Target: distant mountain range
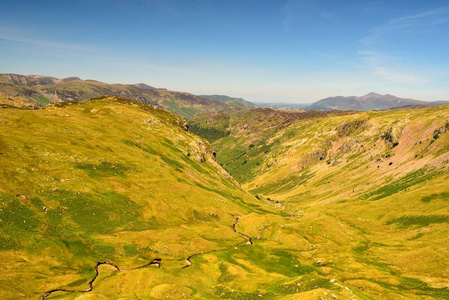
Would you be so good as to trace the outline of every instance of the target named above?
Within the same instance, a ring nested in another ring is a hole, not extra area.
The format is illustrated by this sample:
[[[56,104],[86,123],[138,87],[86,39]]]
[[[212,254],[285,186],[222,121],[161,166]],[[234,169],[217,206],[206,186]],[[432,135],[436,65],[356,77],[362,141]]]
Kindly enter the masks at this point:
[[[128,98],[143,103],[168,110],[185,118],[190,118],[197,114],[221,111],[232,108],[248,108],[253,106],[251,106],[239,101],[222,101],[215,99],[202,97],[188,93],[171,91],[164,89],[156,88],[143,83],[133,84],[109,84],[93,80],[82,80],[78,77],[71,77],[62,79],[46,76],[32,75],[0,74],[0,105],[38,107],[42,107],[50,103],[71,101],[80,102],[103,95]]]
[[[449,101],[436,101],[430,102],[398,97],[397,96],[372,93],[360,97],[354,96],[347,97],[339,96],[322,99],[312,104],[292,103],[254,103],[241,98],[222,95],[197,95],[181,92],[170,91],[166,89],[153,87],[144,83],[130,84],[109,84],[93,80],[83,80],[78,77],[70,77],[61,79],[48,76],[34,75],[0,74],[0,105],[42,107],[50,103],[73,101],[79,102],[100,96],[111,96],[128,98],[140,102],[165,109],[188,119],[196,115],[211,112],[220,112],[231,109],[249,109],[260,107],[308,110],[322,110],[326,111],[337,110],[353,110],[357,111],[380,110],[403,108],[414,108],[432,106],[444,104],[449,104]]]
[[[432,101],[432,102],[416,100],[407,98],[401,98],[390,94],[383,95],[372,92],[368,94],[360,97],[356,96],[348,96],[350,97],[338,96],[330,97],[323,99],[311,104],[291,103],[263,103],[255,102],[254,104],[260,107],[292,109],[311,110],[317,109],[326,111],[337,110],[353,110],[358,111],[381,110],[404,108],[413,108],[433,106],[445,104],[449,104],[449,101]]]
[[[424,107],[445,104],[449,104],[449,101],[438,101],[430,102],[404,98],[400,98],[396,96],[387,94],[383,95],[375,93],[371,93],[360,97],[355,96],[345,97],[341,96],[324,98],[304,108],[308,110],[314,109],[329,110],[354,110],[358,111],[379,110],[384,110],[402,107],[417,107],[421,106]]]
[[[25,75],[11,74],[0,74],[1,79],[5,80],[10,83],[20,85],[30,86],[47,85],[59,84],[60,83],[76,81],[81,81],[80,77],[71,77],[60,79],[54,77],[37,75],[29,75],[23,76]]]

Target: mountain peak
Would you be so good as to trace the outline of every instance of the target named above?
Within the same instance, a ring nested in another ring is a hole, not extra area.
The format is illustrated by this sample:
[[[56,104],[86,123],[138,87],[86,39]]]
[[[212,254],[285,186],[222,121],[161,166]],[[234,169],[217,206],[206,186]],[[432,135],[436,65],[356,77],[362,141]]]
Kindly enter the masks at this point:
[[[330,97],[320,100],[305,109],[339,110],[382,110],[394,108],[409,105],[422,105],[427,106],[428,102],[403,98],[388,94],[384,95],[373,92],[371,92],[363,96],[357,97],[356,96],[344,97],[340,96]]]
[[[136,84],[132,84],[136,87],[140,89],[149,90],[154,90],[157,88],[148,85],[144,83],[138,83]]]
[[[374,92],[371,92],[359,98],[374,97],[380,97],[385,96]]]

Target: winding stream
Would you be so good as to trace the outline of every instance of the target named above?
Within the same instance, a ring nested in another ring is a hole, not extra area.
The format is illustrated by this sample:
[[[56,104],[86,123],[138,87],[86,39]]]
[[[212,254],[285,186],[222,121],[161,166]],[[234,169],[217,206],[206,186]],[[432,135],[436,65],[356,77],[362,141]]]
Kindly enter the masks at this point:
[[[182,267],[182,269],[186,268],[192,265],[192,263],[191,259],[196,256],[200,255],[205,254],[222,251],[228,250],[236,247],[229,247],[227,248],[218,249],[202,252],[196,253],[189,256],[186,260],[186,265]],[[243,237],[248,239],[247,245],[253,245],[252,238],[252,237],[243,233],[237,231],[236,228],[237,225],[239,221],[239,217],[237,216],[232,226],[234,232],[239,235]]]
[[[156,258],[150,262],[141,266],[129,269],[122,269],[115,264],[107,261],[98,262],[95,267],[96,273],[92,280],[90,280],[86,289],[82,290],[56,289],[51,290],[46,292],[40,299],[41,300],[45,299],[54,293],[58,292],[69,293],[87,293],[93,291],[93,284],[99,275],[99,267],[102,265],[107,265],[112,266],[115,270],[124,272],[143,268],[149,266],[154,265],[160,268],[161,264],[161,258]],[[182,269],[186,268],[192,265],[191,259],[196,256],[216,252],[223,251],[242,246],[236,246],[232,247],[218,249],[196,253],[189,256],[186,260],[186,265],[182,267]],[[246,245],[253,245],[252,237],[246,234],[237,231],[236,227],[239,221],[239,217],[237,216],[232,226],[234,232],[240,236],[244,238],[248,239]]]
[[[237,225],[239,221],[239,217],[236,217],[236,218],[233,224],[233,231],[239,235],[243,237],[248,239],[248,240],[247,244],[252,245],[253,245],[252,237],[243,233],[237,231],[236,229],[236,225]]]
[[[40,299],[40,300],[44,300],[52,294],[56,292],[75,293],[87,293],[92,291],[93,289],[93,284],[99,275],[99,267],[102,265],[107,265],[111,266],[118,271],[129,271],[143,268],[149,266],[154,265],[158,267],[160,267],[161,263],[161,259],[157,258],[150,262],[141,266],[129,269],[121,269],[120,267],[113,263],[107,261],[99,262],[96,264],[95,269],[96,273],[92,280],[89,281],[88,286],[89,287],[84,290],[78,290],[58,289],[54,289],[46,292]]]

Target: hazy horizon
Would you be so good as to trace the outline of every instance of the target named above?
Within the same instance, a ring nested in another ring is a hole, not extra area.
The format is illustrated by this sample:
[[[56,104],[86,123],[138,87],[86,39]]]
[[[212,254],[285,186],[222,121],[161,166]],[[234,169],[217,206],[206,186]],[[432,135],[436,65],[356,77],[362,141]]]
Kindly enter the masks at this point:
[[[130,1],[79,0],[68,2],[42,1],[26,1],[3,3],[0,13],[0,25],[1,73],[34,74],[63,78],[73,76],[110,83],[145,83],[152,86],[197,94],[221,94],[239,97],[254,102],[310,103],[331,96],[361,96],[371,92],[428,101],[449,100],[449,92],[447,88],[449,63],[447,33],[449,29],[449,4],[444,1],[390,1],[376,0],[360,2],[355,0],[333,1],[290,0],[284,1],[226,1],[134,0]]]
[[[254,103],[273,104],[282,104],[293,105],[297,104],[301,105],[306,104],[312,104],[320,100],[331,97],[361,97],[372,93],[379,94],[379,93],[372,91],[359,95],[330,95],[326,97],[318,99],[314,99],[307,101],[297,102],[279,101],[272,101],[254,100],[246,99],[236,95],[220,94],[194,94],[200,96],[226,96],[232,98],[240,98],[247,101]],[[67,77],[61,77],[61,78],[54,76],[50,75],[36,74],[28,74],[6,73],[1,74],[9,74],[27,76],[54,77],[53,78],[61,79],[73,77],[77,77],[85,81],[96,81],[103,82],[92,78],[83,78],[75,75]],[[152,87],[159,89],[166,89],[168,88],[154,86],[148,83],[142,82],[132,82],[134,83],[126,82],[104,82],[102,83],[113,84],[131,85],[136,84],[145,84]],[[413,99],[414,100],[426,101],[430,102],[431,100]],[[399,95],[392,95],[400,98],[406,98]],[[181,90],[171,90],[178,92],[186,92]],[[380,94],[383,95],[390,95],[392,94]],[[443,101],[448,101],[446,100],[440,99]],[[438,100],[433,100],[434,101],[440,101]]]

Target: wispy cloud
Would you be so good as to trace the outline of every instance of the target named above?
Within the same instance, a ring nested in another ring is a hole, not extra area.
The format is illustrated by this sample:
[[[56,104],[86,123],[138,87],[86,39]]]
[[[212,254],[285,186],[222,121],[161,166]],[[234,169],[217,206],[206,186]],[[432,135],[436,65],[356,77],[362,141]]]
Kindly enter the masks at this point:
[[[310,53],[321,58],[328,60],[335,61],[339,59],[340,58],[336,55],[328,53],[322,52],[314,52]]]
[[[178,14],[179,13],[178,10],[176,10],[174,5],[170,2],[173,2],[169,0],[139,0],[145,4],[152,6],[154,6],[169,12],[170,13],[174,15]]]
[[[287,32],[296,22],[308,21],[312,21],[316,19],[320,20],[324,20],[331,21],[337,20],[337,17],[335,13],[321,7],[316,1],[308,0],[286,0],[280,12],[284,15],[283,26]]]
[[[0,39],[3,40],[11,41],[21,43],[29,44],[33,45],[53,48],[66,49],[75,50],[90,51],[94,51],[96,50],[92,47],[78,45],[59,42],[33,38],[16,36],[12,36],[7,34],[4,34],[0,32]]]
[[[201,75],[201,71],[197,69],[189,68],[185,68],[173,66],[150,63],[142,61],[137,61],[129,60],[118,58],[109,58],[110,63],[118,67],[133,68],[137,68],[155,71],[160,72],[170,73],[174,73],[192,76],[197,76]]]
[[[198,68],[181,67],[169,64],[154,63],[148,60],[144,60],[132,59],[126,57],[112,56],[105,54],[98,54],[100,55],[78,54],[71,54],[70,57],[91,65],[93,64],[101,66],[105,66],[117,68],[124,68],[132,70],[143,70],[154,71],[163,73],[167,73],[180,74],[190,76],[198,76],[202,74],[202,70]],[[60,54],[58,55],[53,55],[55,56],[68,57],[64,54]]]
[[[398,62],[400,59],[396,57],[388,56],[382,53],[373,51],[359,51],[357,54],[361,60],[365,62],[368,69],[371,73],[384,79],[396,83],[419,83],[426,82],[430,81],[430,79],[407,68],[400,65]]]
[[[438,19],[432,22],[433,25],[437,25],[444,24],[449,22],[449,16],[448,18],[444,18]]]
[[[283,7],[282,7],[281,11],[284,16],[283,25],[284,29],[287,31],[289,30],[292,23],[293,23],[294,17],[294,11],[296,11],[301,4],[301,0],[287,0]]]
[[[369,13],[369,14],[377,12],[382,9],[384,5],[384,1],[380,0],[376,0],[374,1],[373,1],[357,3],[355,7],[356,10],[361,13]]]
[[[449,19],[449,7],[442,7],[437,9],[425,11],[418,13],[394,18],[385,23],[370,30],[370,33],[360,40],[360,45],[363,50],[357,52],[357,57],[364,63],[364,67],[368,69],[370,73],[391,82],[401,84],[407,84],[428,82],[439,76],[432,71],[425,69],[425,67],[417,65],[415,61],[408,58],[403,50],[412,47],[412,49],[419,49],[419,39],[426,36],[426,32],[435,32],[435,28]],[[392,54],[392,49],[396,45],[396,52]],[[396,43],[397,39],[401,41],[401,44]],[[404,53],[399,56],[398,53]]]
[[[397,83],[418,83],[427,82],[431,80],[425,78],[418,75],[411,74],[406,71],[393,69],[391,68],[385,67],[381,67],[377,66],[379,67],[374,67],[374,74],[390,81]]]
[[[372,45],[377,43],[383,40],[387,36],[391,34],[406,33],[413,33],[413,31],[423,27],[441,24],[446,23],[449,19],[449,7],[443,7],[438,9],[427,11],[416,14],[405,16],[395,18],[380,26],[372,29],[370,34],[362,38],[360,42],[366,45]]]

